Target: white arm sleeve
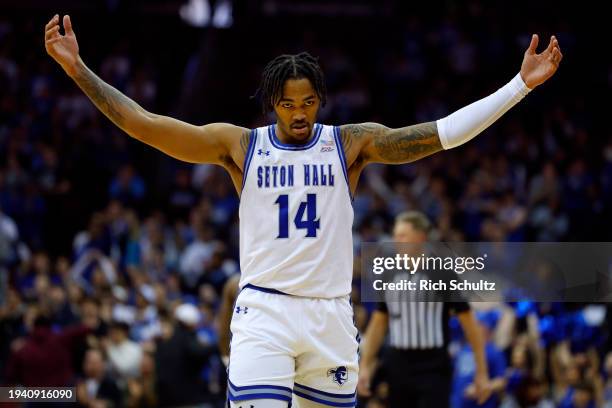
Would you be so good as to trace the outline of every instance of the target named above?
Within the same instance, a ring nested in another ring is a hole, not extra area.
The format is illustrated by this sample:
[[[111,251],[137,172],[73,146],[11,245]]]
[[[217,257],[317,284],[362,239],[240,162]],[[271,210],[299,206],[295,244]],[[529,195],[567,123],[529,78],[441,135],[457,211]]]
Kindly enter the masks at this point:
[[[532,90],[527,87],[518,73],[511,81],[494,93],[463,108],[436,122],[439,136],[443,149],[449,149],[460,145],[470,140],[489,126],[513,106],[525,97]]]

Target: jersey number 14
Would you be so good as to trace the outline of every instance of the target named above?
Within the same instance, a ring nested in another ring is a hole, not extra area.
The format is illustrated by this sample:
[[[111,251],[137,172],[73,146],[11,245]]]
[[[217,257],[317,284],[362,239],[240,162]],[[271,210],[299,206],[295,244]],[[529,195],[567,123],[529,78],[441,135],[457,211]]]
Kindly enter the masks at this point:
[[[316,194],[307,194],[306,201],[300,203],[298,210],[294,219],[294,223],[297,229],[307,229],[306,237],[316,237],[317,231],[320,227],[320,221],[317,217],[316,204]],[[275,203],[279,205],[279,233],[277,238],[289,238],[289,196],[285,194],[279,196]]]

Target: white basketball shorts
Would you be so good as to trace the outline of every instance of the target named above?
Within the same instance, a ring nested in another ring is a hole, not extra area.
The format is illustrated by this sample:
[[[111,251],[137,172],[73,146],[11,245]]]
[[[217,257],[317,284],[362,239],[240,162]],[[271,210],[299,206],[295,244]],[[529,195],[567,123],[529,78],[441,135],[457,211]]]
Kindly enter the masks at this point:
[[[228,375],[228,399],[232,401],[259,399],[276,399],[291,402],[292,394],[325,405],[336,407],[356,407],[356,387],[358,376],[358,331],[353,322],[353,310],[348,296],[329,299],[300,297],[283,294],[273,290],[247,285],[239,294],[236,300],[231,326],[232,337]]]

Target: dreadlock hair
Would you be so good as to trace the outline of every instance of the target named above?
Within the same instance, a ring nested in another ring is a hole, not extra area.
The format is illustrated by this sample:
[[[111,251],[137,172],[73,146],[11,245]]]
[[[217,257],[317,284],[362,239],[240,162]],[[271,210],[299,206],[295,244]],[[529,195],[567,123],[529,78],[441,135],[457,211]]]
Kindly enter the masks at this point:
[[[298,79],[305,78],[310,81],[317,95],[321,101],[321,105],[324,106],[327,100],[327,92],[324,80],[324,75],[318,63],[318,59],[306,52],[303,52],[295,55],[285,54],[276,57],[266,65],[263,71],[259,87],[254,95],[260,99],[263,112],[265,114],[273,111],[276,104],[282,96],[283,87],[286,81],[290,79]]]

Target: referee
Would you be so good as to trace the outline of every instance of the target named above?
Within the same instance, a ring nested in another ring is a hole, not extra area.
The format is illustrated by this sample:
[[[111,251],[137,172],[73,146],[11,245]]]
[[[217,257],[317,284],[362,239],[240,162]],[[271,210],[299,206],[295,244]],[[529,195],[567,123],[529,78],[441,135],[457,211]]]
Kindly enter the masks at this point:
[[[371,395],[370,384],[375,369],[376,359],[388,329],[390,329],[389,348],[383,363],[385,377],[389,386],[389,408],[402,408],[409,406],[420,408],[433,407],[448,407],[451,388],[452,370],[447,348],[449,341],[449,320],[452,313],[457,316],[468,341],[474,351],[476,371],[474,383],[478,403],[485,402],[491,392],[484,348],[484,343],[469,304],[465,302],[444,302],[441,294],[433,292],[408,292],[401,301],[380,303],[378,309],[373,312],[362,343],[362,351],[360,364],[358,390],[359,394],[366,397]],[[415,244],[426,243],[431,226],[426,216],[420,212],[410,211],[397,216],[394,227],[393,236],[395,242]]]

